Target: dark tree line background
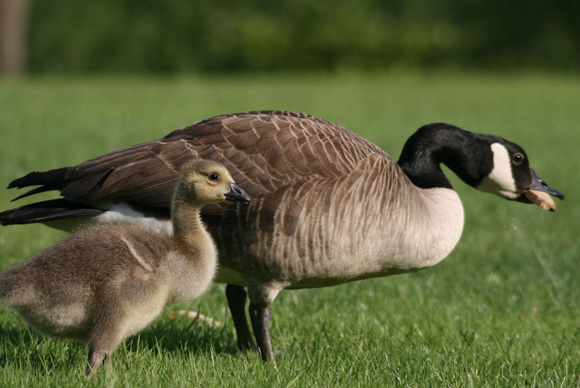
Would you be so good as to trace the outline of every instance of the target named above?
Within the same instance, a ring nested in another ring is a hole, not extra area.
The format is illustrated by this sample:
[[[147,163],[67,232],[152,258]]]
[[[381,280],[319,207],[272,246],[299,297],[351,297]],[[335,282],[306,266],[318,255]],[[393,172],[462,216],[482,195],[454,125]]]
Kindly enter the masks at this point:
[[[294,0],[290,1],[252,0],[239,1],[135,0],[35,0],[30,3],[26,43],[29,73],[130,73],[220,72],[307,71],[331,71],[341,69],[373,70],[406,67],[422,68],[525,69],[576,71],[580,70],[580,0],[388,0]]]

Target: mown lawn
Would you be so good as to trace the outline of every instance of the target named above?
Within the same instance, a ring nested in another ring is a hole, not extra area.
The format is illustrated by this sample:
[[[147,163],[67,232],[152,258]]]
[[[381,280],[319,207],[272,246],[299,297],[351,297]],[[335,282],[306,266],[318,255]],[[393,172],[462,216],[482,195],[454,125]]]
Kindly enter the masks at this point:
[[[261,363],[257,354],[243,355],[236,350],[234,331],[221,285],[214,285],[209,293],[190,305],[171,308],[138,336],[128,340],[113,356],[113,369],[100,371],[90,382],[83,378],[87,345],[44,338],[32,332],[13,312],[0,307],[0,387],[107,386],[301,387],[372,386],[580,387],[580,210],[579,199],[580,143],[580,77],[504,74],[496,75],[440,73],[428,74],[393,73],[369,75],[158,78],[114,78],[33,79],[0,83],[0,210],[9,209],[16,192],[3,190],[11,180],[31,171],[71,165],[118,148],[160,137],[173,130],[212,115],[254,109],[281,109],[302,111],[335,121],[373,141],[397,158],[404,142],[420,125],[441,120],[473,131],[499,134],[525,148],[536,171],[550,184],[567,195],[554,214],[475,191],[453,178],[465,206],[466,223],[461,241],[446,261],[422,272],[348,284],[334,288],[282,292],[273,305],[272,335],[274,347],[281,350],[277,370]],[[0,271],[20,262],[64,236],[42,226],[0,227]],[[170,320],[169,311],[180,308],[197,310],[223,323],[219,328],[200,326],[186,319]]]

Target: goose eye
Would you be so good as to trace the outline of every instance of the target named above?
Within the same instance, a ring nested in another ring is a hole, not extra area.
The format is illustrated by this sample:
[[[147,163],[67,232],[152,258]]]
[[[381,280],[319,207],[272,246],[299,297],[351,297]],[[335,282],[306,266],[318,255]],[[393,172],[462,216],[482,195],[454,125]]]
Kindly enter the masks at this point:
[[[525,158],[523,154],[519,153],[515,153],[513,157],[513,163],[517,166],[521,165],[523,162]]]
[[[210,180],[215,182],[219,182],[220,178],[219,174],[215,173],[211,173],[209,176],[209,178]]]

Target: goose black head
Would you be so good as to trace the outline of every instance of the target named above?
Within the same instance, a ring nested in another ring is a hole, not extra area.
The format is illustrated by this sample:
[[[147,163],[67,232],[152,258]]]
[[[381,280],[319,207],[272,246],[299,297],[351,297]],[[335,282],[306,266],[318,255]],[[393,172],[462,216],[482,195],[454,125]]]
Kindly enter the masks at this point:
[[[439,164],[444,164],[454,172],[466,183],[479,190],[492,193],[507,199],[529,203],[534,203],[545,209],[554,210],[555,206],[549,195],[563,199],[565,195],[546,184],[531,167],[526,153],[521,147],[498,136],[472,133],[446,123],[434,123],[422,127],[408,139],[401,154],[398,164],[415,185],[422,188],[453,188],[441,170]]]

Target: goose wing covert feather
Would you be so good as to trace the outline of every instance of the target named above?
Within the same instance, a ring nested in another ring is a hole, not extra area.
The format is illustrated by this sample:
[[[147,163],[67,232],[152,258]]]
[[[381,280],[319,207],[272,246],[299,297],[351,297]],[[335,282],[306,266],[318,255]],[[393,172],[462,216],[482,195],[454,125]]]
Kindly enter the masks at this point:
[[[338,125],[309,115],[286,112],[249,112],[214,117],[174,131],[162,139],[125,148],[90,160],[69,169],[59,188],[63,196],[89,202],[122,200],[148,207],[168,207],[181,167],[186,161],[196,158],[212,159],[225,164],[235,181],[253,197],[257,198],[295,184],[314,179],[347,176],[369,153],[377,153],[395,163],[384,151],[366,140]]]

